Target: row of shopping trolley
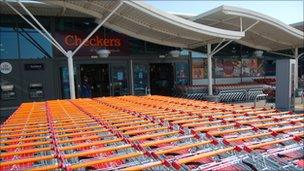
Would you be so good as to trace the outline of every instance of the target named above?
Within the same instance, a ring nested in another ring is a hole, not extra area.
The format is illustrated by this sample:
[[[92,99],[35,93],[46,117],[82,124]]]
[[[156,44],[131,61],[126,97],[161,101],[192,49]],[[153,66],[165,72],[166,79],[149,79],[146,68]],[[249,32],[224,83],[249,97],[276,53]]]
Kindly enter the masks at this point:
[[[20,106],[14,114],[1,125],[1,140],[0,170],[52,170],[56,169],[71,170],[303,170],[303,160],[304,114],[295,114],[291,112],[281,112],[275,109],[254,108],[237,105],[160,96],[124,96],[102,98],[67,100],[55,100],[43,102],[25,103]]]
[[[217,93],[220,102],[231,102],[248,101],[252,101],[256,99],[258,95],[263,94],[264,94],[264,89],[262,88],[253,88],[255,89],[251,89],[247,90],[245,89],[235,90],[225,90],[219,91],[218,95]]]
[[[254,101],[257,96],[261,94],[263,94],[266,89],[269,89],[269,86],[266,85],[254,84],[245,85],[241,84],[235,84],[233,85],[220,85],[214,86],[213,90],[213,94],[217,96],[218,96],[218,101],[223,102],[227,102]],[[198,86],[200,85],[197,85],[193,86],[177,86],[176,88],[176,92],[174,96],[177,97],[191,99],[201,100],[205,99],[208,95],[208,88],[204,85]]]

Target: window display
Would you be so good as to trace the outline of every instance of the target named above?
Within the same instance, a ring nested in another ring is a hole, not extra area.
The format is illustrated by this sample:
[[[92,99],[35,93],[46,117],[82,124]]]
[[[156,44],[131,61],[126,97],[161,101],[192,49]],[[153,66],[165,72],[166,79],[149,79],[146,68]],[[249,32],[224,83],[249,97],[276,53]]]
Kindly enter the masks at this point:
[[[242,59],[242,76],[247,77],[252,77],[263,76],[264,74],[263,68],[263,64],[262,60],[258,59]]]
[[[241,61],[240,61],[236,59],[216,59],[215,62],[215,77],[220,78],[238,77],[240,76],[241,66]]]
[[[180,62],[175,64],[176,70],[176,84],[179,85],[187,85],[188,83],[188,74],[189,76],[188,64],[186,63],[182,63]]]
[[[195,79],[202,79],[207,78],[207,59],[200,59],[198,60],[193,60],[192,63],[192,77],[193,81]]]

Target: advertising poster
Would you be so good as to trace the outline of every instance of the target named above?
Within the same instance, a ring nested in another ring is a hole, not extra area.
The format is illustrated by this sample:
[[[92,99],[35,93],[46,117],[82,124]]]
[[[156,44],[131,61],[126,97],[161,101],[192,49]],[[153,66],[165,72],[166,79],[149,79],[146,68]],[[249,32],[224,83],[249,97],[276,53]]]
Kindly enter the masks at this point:
[[[188,64],[186,63],[177,63],[175,64],[176,70],[176,84],[180,85],[184,85],[188,84],[188,74],[189,76],[188,72],[189,72],[188,68]]]
[[[217,78],[223,78],[224,76],[223,60],[224,59],[216,59],[215,62],[215,71],[214,76]]]
[[[148,85],[148,68],[149,66],[145,64],[135,64],[134,67],[134,90],[137,91],[145,91],[145,89]]]
[[[207,59],[201,59],[199,60],[193,60],[192,63],[192,77],[193,81],[195,79],[202,79],[207,78]]]
[[[262,60],[256,59],[242,59],[242,76],[247,77],[253,77],[262,76],[264,75],[263,68],[263,64]]]
[[[233,59],[217,59],[215,63],[215,77],[220,78],[238,77],[240,76],[241,66],[241,62],[239,60]]]

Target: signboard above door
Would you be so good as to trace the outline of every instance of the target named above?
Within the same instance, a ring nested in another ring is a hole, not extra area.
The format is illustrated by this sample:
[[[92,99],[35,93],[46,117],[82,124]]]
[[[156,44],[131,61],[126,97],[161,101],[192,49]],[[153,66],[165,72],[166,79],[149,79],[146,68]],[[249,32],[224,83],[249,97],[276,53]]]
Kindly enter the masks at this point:
[[[98,50],[102,49],[106,49],[110,50],[111,54],[112,55],[116,56],[120,56],[129,54],[128,42],[126,36],[120,34],[116,34],[116,33],[104,35],[101,33],[96,33],[89,39],[87,41],[83,46],[75,55],[76,56],[84,56],[88,57],[94,55],[96,55]],[[88,34],[80,32],[56,32],[55,35],[56,40],[62,45],[65,50],[73,50],[77,48],[82,42],[86,37]],[[60,51],[56,51],[57,55],[55,56],[62,56]]]

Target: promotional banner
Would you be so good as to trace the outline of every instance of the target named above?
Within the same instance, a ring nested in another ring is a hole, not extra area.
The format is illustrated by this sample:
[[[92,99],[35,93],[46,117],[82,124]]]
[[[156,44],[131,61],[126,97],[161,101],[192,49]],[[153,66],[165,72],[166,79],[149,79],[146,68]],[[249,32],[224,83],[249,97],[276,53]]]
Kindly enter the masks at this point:
[[[195,79],[202,79],[207,78],[207,59],[200,59],[198,60],[193,60],[192,63],[192,77],[193,81]]]
[[[258,59],[242,59],[242,76],[247,77],[245,76],[249,77],[253,77],[262,76],[264,75],[263,67],[263,63],[262,60]]]
[[[110,50],[112,56],[113,55],[125,55],[129,54],[129,50],[128,46],[127,39],[126,37],[120,34],[116,34],[112,33],[112,34],[103,35],[102,33],[95,33],[92,37],[88,39],[88,40],[76,54],[75,56],[86,56],[97,55],[97,51],[101,49],[105,49]],[[88,35],[87,33],[75,32],[56,32],[55,34],[55,38],[61,45],[66,50],[73,50],[77,48],[82,42],[86,37]],[[62,53],[57,50],[56,52],[57,54],[61,54]]]
[[[216,59],[215,66],[215,77],[220,78],[238,77],[240,76],[241,68],[241,61],[240,61],[236,59]]]
[[[189,74],[188,63],[180,62],[179,62],[175,64],[176,74],[176,84],[179,85],[187,85],[188,83]]]

